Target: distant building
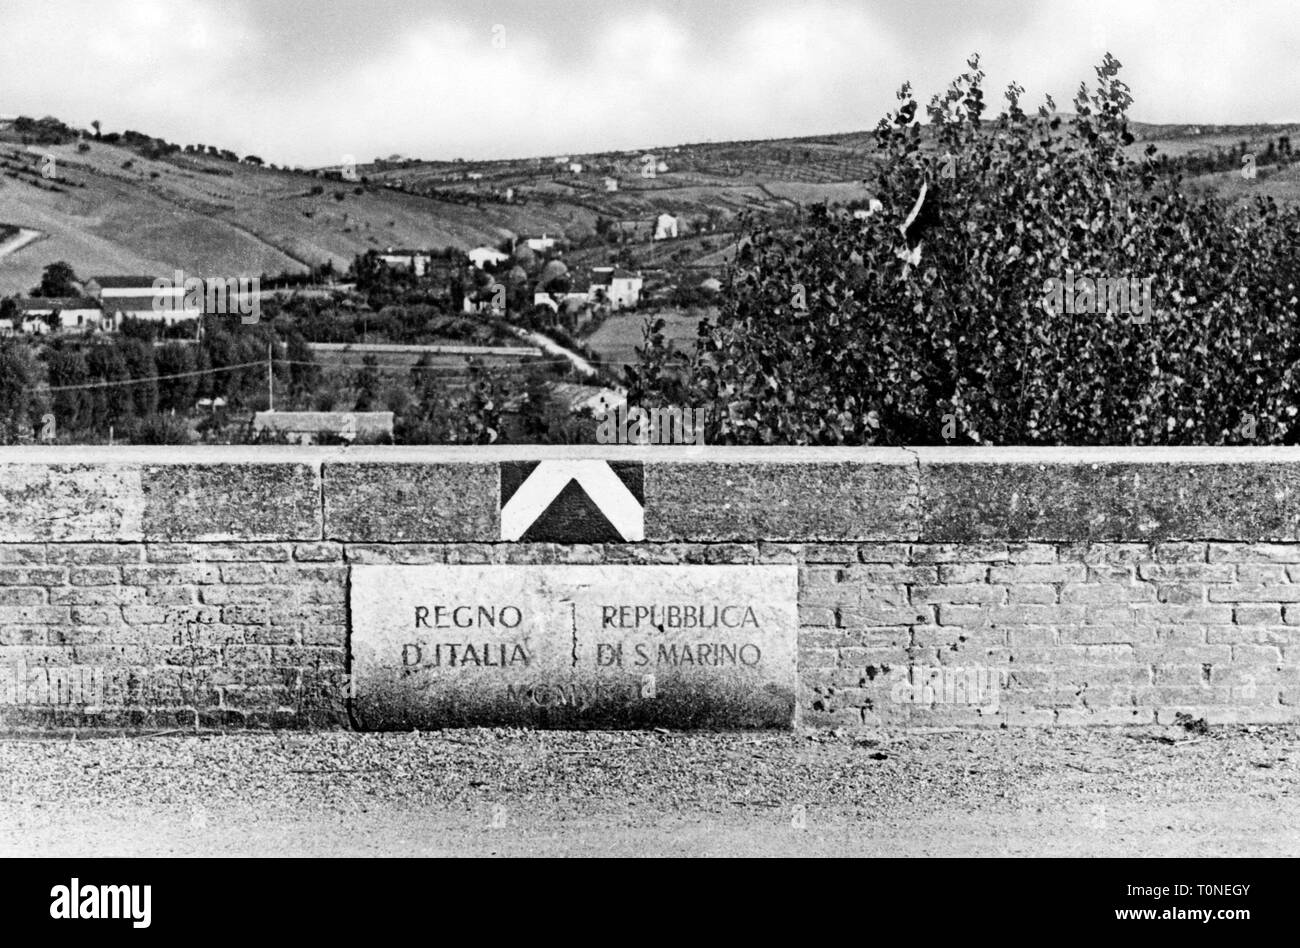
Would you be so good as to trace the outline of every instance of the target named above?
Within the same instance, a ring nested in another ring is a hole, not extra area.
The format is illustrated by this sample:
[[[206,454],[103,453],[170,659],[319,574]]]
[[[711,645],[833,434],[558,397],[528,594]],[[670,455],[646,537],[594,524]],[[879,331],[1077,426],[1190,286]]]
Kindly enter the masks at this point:
[[[417,276],[422,277],[427,273],[432,259],[432,253],[422,250],[389,248],[378,256],[389,269],[410,272]]]
[[[568,382],[549,382],[546,387],[552,400],[563,405],[573,414],[589,411],[598,416],[616,410],[627,403],[626,395],[608,388]]]
[[[883,210],[883,206],[882,202],[875,198],[870,199],[868,208],[864,209],[858,209],[853,212],[853,218],[860,220],[864,220],[869,218],[875,213]]]
[[[656,169],[657,173],[666,173],[670,170],[668,165],[665,161],[661,160],[657,164]]]
[[[556,156],[553,160],[556,165],[567,165],[570,161],[570,156]]]
[[[534,292],[534,306],[545,306],[558,313],[562,308],[567,312],[576,307],[582,307],[588,305],[591,301],[591,295],[589,291],[543,292]]]
[[[122,276],[108,275],[92,277],[85,285],[86,294],[101,301],[116,298],[131,298],[154,295],[185,296],[185,286],[172,286],[171,281],[151,276]],[[166,289],[154,290],[157,283],[167,283]]]
[[[606,192],[617,192],[619,189],[619,182],[617,178],[611,177],[606,177],[604,180],[604,187]]]
[[[568,165],[569,171],[574,174],[582,174],[584,169],[583,163],[573,162]]]
[[[658,216],[655,225],[654,240],[676,239],[679,235],[679,222],[677,217],[665,213]]]
[[[467,291],[463,299],[462,311],[467,314],[488,313],[500,314],[504,312],[507,304],[506,289],[502,283],[490,282],[480,287]]]
[[[477,181],[483,179],[483,174],[479,172],[468,172],[465,176],[467,180]]]
[[[322,438],[359,443],[380,443],[392,440],[394,417],[393,412],[285,412],[266,411],[254,413],[252,428],[255,435],[283,436],[289,443],[307,445],[318,443]]]
[[[534,252],[545,252],[551,249],[556,245],[556,238],[551,238],[544,233],[540,238],[528,238],[525,242],[527,247]]]
[[[201,303],[196,307],[192,301],[186,302],[187,289],[183,282],[178,286],[172,279],[149,276],[127,276],[105,275],[92,277],[85,285],[88,294],[98,300],[106,320],[116,328],[127,318],[163,322],[167,325],[199,318],[202,314]]]
[[[611,267],[603,267],[593,269],[591,293],[593,302],[607,302],[613,310],[636,308],[644,282],[640,275],[624,270]]]
[[[96,299],[85,297],[72,298],[20,298],[14,301],[19,315],[17,324],[24,333],[41,335],[51,330],[51,323],[57,322],[56,330],[67,332],[89,332],[115,328],[111,317],[107,317]]]
[[[489,265],[496,266],[509,259],[509,255],[490,247],[481,246],[470,251],[467,255],[475,267],[482,269]]]

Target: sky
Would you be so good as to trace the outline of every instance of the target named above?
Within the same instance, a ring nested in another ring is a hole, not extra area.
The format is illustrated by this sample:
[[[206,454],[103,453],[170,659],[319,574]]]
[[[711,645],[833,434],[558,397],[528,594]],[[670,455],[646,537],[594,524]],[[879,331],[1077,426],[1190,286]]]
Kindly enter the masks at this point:
[[[1130,115],[1139,121],[1227,124],[1300,122],[1300,6],[1293,0],[667,0],[68,0],[0,0],[0,116],[53,115],[82,128],[98,118],[106,131],[132,129],[177,142],[216,145],[278,163],[317,166],[398,154],[429,159],[527,157],[742,139],[776,138],[871,129],[892,106],[898,86],[909,80],[923,102],[963,69],[968,54],[979,52],[988,78],[988,98],[1000,107],[1002,90],[1011,79],[1025,86],[1028,105],[1050,93],[1063,108],[1107,49],[1119,58],[1136,100]]]

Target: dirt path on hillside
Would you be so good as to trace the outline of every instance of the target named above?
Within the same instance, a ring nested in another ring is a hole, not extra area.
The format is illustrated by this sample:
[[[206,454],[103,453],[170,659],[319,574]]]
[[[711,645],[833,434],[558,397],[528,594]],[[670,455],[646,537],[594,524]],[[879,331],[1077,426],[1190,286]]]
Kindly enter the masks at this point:
[[[1240,728],[1193,736],[1178,728],[997,732],[882,733],[869,738],[774,735],[476,731],[384,735],[340,733],[0,742],[0,855],[705,855],[1018,856],[1023,855],[1300,856],[1300,728]]]
[[[0,245],[0,259],[15,253],[45,236],[41,231],[24,228],[20,228],[19,232],[15,237]]]

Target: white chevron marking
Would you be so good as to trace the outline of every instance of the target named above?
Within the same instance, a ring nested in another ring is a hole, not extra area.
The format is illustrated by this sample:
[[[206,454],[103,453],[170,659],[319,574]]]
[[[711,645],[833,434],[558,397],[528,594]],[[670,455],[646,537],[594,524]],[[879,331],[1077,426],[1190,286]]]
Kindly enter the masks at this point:
[[[644,508],[605,461],[595,460],[541,461],[501,509],[502,540],[518,541],[545,511],[572,479],[576,480],[626,542],[638,542],[644,540]]]

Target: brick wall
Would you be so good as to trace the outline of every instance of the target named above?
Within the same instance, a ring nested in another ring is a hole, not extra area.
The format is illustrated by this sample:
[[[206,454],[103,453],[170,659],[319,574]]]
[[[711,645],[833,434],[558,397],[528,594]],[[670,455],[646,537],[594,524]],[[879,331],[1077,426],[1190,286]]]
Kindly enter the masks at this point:
[[[644,462],[645,542],[540,544],[500,542],[500,464],[576,456],[560,449],[90,449],[0,449],[0,729],[117,728],[348,727],[348,572],[353,563],[793,563],[799,565],[800,722],[806,726],[1171,724],[1182,714],[1217,723],[1300,721],[1300,451],[1293,449],[602,450],[581,456]]]

